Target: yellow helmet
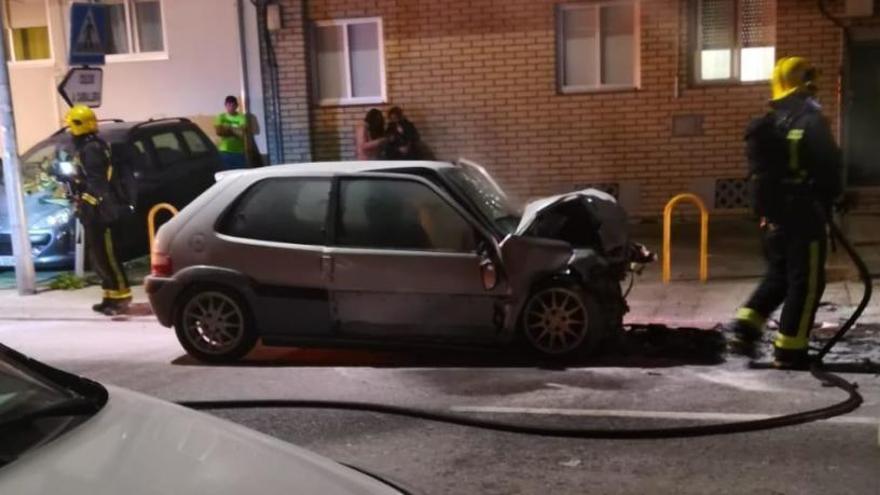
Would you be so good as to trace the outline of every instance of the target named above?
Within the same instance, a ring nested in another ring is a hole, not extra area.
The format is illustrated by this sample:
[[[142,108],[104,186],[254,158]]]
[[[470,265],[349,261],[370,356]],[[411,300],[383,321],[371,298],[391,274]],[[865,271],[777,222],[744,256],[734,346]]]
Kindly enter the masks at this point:
[[[784,57],[777,62],[774,68],[771,79],[772,99],[774,101],[780,100],[792,94],[799,92],[814,92],[816,88],[814,82],[816,75],[816,70],[805,58],[799,57]]]
[[[92,109],[87,106],[80,104],[76,104],[68,112],[65,119],[69,132],[74,136],[80,136],[97,132],[98,126],[96,115]]]

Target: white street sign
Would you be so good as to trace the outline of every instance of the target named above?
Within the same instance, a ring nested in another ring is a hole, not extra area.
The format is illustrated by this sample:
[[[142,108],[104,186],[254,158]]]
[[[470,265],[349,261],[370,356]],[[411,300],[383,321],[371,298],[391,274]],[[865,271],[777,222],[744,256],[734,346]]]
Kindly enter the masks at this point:
[[[69,105],[82,104],[94,108],[100,107],[102,98],[102,91],[103,71],[99,68],[72,68],[65,77],[59,86],[59,91],[62,96]]]

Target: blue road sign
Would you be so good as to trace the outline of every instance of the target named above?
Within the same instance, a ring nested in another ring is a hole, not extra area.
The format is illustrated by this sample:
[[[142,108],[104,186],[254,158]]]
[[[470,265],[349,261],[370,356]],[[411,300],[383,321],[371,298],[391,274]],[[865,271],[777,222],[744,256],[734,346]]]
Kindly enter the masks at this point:
[[[105,56],[109,34],[107,19],[106,6],[100,4],[72,3],[71,8],[71,17],[69,65],[103,65],[105,61]]]

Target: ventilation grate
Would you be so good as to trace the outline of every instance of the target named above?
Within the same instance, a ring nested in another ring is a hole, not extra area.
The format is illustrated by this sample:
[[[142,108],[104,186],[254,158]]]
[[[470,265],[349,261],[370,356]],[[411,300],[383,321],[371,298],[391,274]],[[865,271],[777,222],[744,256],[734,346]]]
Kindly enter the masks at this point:
[[[717,179],[715,183],[715,188],[714,205],[715,209],[735,209],[748,208],[750,204],[748,183],[748,179],[738,178],[730,178],[726,179]]]

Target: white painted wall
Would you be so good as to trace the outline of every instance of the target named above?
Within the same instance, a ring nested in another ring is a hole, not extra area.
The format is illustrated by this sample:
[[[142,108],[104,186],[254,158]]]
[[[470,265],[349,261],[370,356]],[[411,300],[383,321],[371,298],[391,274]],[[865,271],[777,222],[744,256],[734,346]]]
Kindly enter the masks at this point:
[[[104,91],[102,108],[97,109],[100,118],[121,118],[127,120],[183,116],[195,120],[210,132],[214,115],[223,111],[223,99],[229,94],[242,96],[242,66],[236,0],[162,0],[166,51],[164,55],[151,54],[147,59],[109,60],[104,67]],[[58,128],[67,106],[57,95],[54,89],[68,69],[66,64],[69,24],[68,0],[48,0],[50,8],[54,60],[41,66],[10,63],[10,70],[20,150],[24,150]],[[250,111],[259,117],[260,125],[264,129],[259,57],[254,7],[249,0],[243,0],[248,26],[249,80],[251,84]],[[265,139],[259,135],[258,142],[265,153]]]

